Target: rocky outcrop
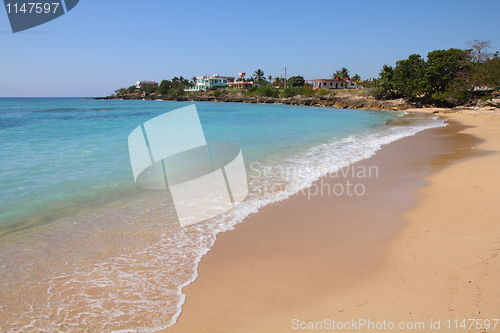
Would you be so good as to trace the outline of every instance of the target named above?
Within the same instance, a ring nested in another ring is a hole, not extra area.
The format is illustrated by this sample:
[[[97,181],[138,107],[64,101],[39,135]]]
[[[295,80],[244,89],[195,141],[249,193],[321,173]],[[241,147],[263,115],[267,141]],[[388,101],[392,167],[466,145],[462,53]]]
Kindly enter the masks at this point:
[[[222,102],[245,103],[278,103],[290,105],[319,106],[317,107],[332,107],[342,109],[348,108],[355,109],[366,109],[377,110],[381,109],[390,110],[404,110],[410,106],[402,99],[382,101],[376,100],[371,96],[367,94],[357,94],[354,92],[341,92],[324,96],[319,96],[309,97],[298,95],[288,98],[279,98],[256,96],[245,96],[240,93],[225,93],[215,96],[209,92],[204,93],[190,94],[179,96],[172,96],[155,94],[151,94],[143,97],[137,94],[128,94],[117,96],[111,96],[96,98],[94,99],[113,99],[136,100],[164,100],[175,101]]]

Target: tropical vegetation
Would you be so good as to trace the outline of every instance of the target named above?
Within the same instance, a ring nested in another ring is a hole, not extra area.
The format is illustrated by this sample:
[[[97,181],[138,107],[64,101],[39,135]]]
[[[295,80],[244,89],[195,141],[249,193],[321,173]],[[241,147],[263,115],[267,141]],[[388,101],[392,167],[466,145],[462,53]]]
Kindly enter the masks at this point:
[[[343,67],[342,68],[338,70],[333,74],[333,78],[336,79],[344,80],[349,78],[349,71],[347,68]]]
[[[467,43],[468,48],[464,49],[453,48],[429,52],[425,58],[418,54],[410,54],[408,58],[397,61],[394,66],[384,64],[377,78],[362,81],[360,75],[356,73],[350,77],[349,68],[341,67],[332,74],[333,79],[342,80],[346,88],[348,81],[365,86],[365,92],[380,100],[386,100],[404,98],[407,102],[419,104],[432,104],[442,106],[453,106],[470,103],[478,98],[492,98],[485,95],[487,91],[500,90],[500,57],[498,52],[494,53],[488,52],[491,47],[491,41],[475,40]],[[245,96],[259,96],[276,98],[280,97],[287,98],[299,95],[304,97],[334,95],[335,91],[327,89],[314,90],[311,85],[306,82],[303,76],[298,75],[285,79],[281,77],[266,76],[263,70],[259,68],[247,79],[238,77],[237,81],[253,81],[257,85],[241,93]],[[194,86],[196,82],[196,76],[189,80],[181,76],[166,80],[162,80],[158,87],[148,85],[138,88],[134,85],[116,90],[116,95],[139,94],[143,96],[153,94],[166,95],[175,97],[187,94],[186,89]],[[226,87],[210,92],[213,97],[224,95],[224,91],[239,90],[234,88]],[[191,92],[188,94],[202,94],[202,92]]]
[[[470,49],[460,49],[452,48],[445,50],[437,50],[429,52],[426,60],[418,54],[412,54],[406,59],[397,61],[395,67],[384,65],[377,79],[366,82],[366,86],[370,87],[375,98],[382,99],[404,98],[411,102],[437,105],[442,106],[454,106],[469,103],[473,100],[475,96],[489,90],[498,90],[500,86],[500,60],[498,52],[494,54],[486,52],[491,46],[491,41],[480,41],[476,40],[468,43]]]

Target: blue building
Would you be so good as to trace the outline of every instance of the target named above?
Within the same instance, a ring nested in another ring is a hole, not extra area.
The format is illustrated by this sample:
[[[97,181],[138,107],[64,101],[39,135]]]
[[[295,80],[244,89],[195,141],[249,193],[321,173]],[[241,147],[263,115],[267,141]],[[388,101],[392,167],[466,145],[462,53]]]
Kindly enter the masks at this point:
[[[215,74],[212,76],[203,76],[197,77],[196,84],[194,88],[187,89],[187,91],[202,91],[219,88],[220,87],[226,87],[230,83],[234,82],[234,77],[223,76],[219,76],[219,74]]]

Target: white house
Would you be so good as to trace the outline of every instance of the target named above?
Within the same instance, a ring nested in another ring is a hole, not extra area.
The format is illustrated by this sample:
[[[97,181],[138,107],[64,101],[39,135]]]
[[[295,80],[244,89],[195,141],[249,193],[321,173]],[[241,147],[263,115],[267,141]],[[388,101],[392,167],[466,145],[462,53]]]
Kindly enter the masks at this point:
[[[230,83],[234,82],[234,77],[223,76],[219,76],[219,74],[215,74],[212,76],[201,76],[196,78],[196,82],[195,87],[187,89],[187,91],[196,91],[207,90],[220,87],[226,87]]]
[[[245,90],[250,88],[260,86],[260,84],[257,84],[252,81],[236,81],[232,83],[229,83],[229,87],[230,86],[234,88],[241,89]]]

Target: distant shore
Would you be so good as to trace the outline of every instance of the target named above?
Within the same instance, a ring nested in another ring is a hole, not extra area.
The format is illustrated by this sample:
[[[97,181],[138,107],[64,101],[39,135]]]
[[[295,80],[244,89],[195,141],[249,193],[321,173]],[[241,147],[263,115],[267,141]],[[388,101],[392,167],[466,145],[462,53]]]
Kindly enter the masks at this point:
[[[342,109],[383,110],[394,110],[401,111],[410,110],[427,111],[431,110],[435,113],[443,113],[458,112],[464,110],[499,110],[498,107],[484,105],[485,103],[478,100],[471,106],[458,106],[454,108],[440,108],[429,105],[417,106],[409,103],[402,98],[390,100],[378,100],[371,96],[367,89],[346,89],[342,90],[334,90],[329,94],[322,96],[313,96],[311,97],[299,95],[287,98],[280,97],[280,98],[257,96],[246,96],[240,91],[224,92],[218,95],[214,95],[213,92],[190,92],[180,96],[159,95],[154,93],[149,95],[143,96],[137,93],[131,93],[118,96],[114,95],[103,97],[96,97],[92,99],[101,100],[154,100],[177,101],[210,102],[254,103],[264,103],[269,104],[276,103],[290,105],[295,105],[325,107],[330,107]]]
[[[93,99],[109,99],[132,100],[156,100],[179,101],[212,102],[256,103],[277,103],[291,105],[318,106],[325,107],[361,109],[382,110],[405,110],[411,106],[401,99],[395,100],[377,100],[361,89],[348,89],[344,90],[336,90],[327,95],[310,97],[299,95],[287,98],[280,98],[257,96],[245,96],[241,91],[225,92],[216,96],[211,92],[203,92],[189,93],[179,96],[174,96],[154,94],[143,96],[137,93],[133,93],[116,96],[98,97]]]

